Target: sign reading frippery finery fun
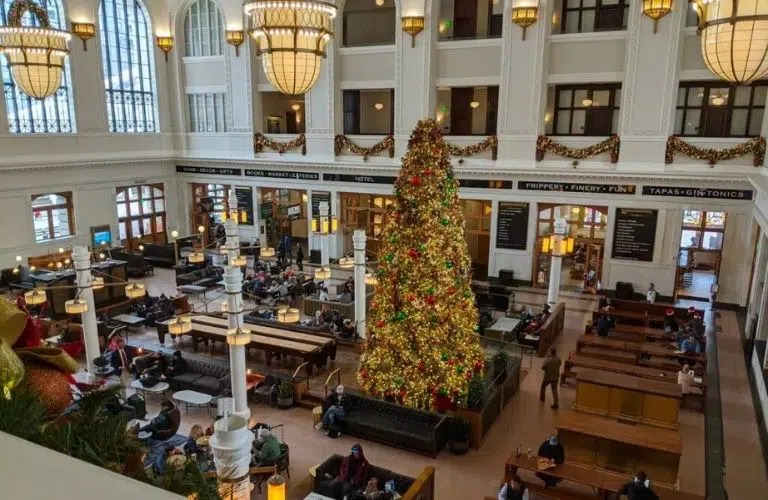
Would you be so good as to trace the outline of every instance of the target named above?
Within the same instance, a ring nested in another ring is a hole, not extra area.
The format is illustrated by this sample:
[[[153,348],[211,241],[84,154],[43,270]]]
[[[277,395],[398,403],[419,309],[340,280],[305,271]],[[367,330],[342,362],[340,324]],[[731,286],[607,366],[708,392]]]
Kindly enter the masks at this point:
[[[712,188],[683,187],[666,186],[643,186],[642,191],[642,196],[680,197],[713,199],[752,200],[753,194],[752,190]]]
[[[577,193],[617,194],[635,194],[635,185],[609,184],[570,183],[552,182],[518,181],[518,189],[522,190],[537,191],[553,191]]]

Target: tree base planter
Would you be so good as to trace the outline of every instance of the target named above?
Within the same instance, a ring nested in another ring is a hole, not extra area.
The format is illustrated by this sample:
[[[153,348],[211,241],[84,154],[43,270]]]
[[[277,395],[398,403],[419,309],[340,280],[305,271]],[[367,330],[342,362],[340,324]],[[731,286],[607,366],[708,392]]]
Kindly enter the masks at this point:
[[[277,400],[277,404],[278,408],[283,409],[287,409],[291,408],[294,404],[294,399],[293,397],[287,398],[282,398],[278,397]]]
[[[470,442],[471,441],[467,440],[462,442],[458,441],[451,441],[449,445],[449,449],[453,454],[460,455],[466,454],[470,448]]]

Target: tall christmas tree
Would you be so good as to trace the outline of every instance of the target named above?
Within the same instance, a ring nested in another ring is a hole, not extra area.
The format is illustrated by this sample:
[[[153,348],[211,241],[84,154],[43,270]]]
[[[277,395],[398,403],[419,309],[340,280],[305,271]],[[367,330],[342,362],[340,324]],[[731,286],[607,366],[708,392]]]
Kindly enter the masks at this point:
[[[423,120],[418,123],[411,136],[400,174],[394,185],[394,198],[382,236],[382,244],[378,260],[378,283],[368,318],[368,343],[360,361],[358,380],[363,390],[372,395],[392,398],[407,406],[429,409],[441,401],[464,398],[473,372],[483,370],[484,354],[475,334],[478,316],[471,287],[471,265],[464,236],[464,217],[458,197],[458,188],[437,123],[433,120]]]

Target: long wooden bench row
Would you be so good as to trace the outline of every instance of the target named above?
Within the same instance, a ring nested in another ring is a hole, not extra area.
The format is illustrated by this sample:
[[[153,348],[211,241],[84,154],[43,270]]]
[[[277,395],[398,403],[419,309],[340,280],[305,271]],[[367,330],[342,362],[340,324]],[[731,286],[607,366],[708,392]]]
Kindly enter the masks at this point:
[[[683,361],[692,365],[700,364],[702,367],[706,367],[706,354],[677,352],[670,346],[665,346],[654,343],[625,341],[605,338],[594,335],[581,335],[577,341],[577,351],[581,352],[585,347],[608,350],[614,353],[619,352],[628,353],[635,357],[635,364],[639,364],[642,359],[649,356],[670,360],[674,360],[678,362]]]
[[[609,337],[638,342],[653,341],[675,341],[674,335],[665,333],[663,329],[636,325],[616,324],[609,334]],[[593,323],[586,323],[583,334],[588,335],[594,333]]]

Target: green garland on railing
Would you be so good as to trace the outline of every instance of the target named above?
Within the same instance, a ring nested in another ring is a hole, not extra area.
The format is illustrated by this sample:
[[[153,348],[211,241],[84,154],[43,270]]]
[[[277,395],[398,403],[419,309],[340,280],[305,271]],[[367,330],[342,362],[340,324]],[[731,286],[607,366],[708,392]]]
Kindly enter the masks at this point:
[[[254,152],[258,154],[262,152],[267,148],[277,151],[281,155],[290,150],[301,147],[301,154],[305,156],[307,152],[306,145],[306,136],[302,132],[297,138],[287,142],[280,142],[269,139],[263,133],[254,133]]]
[[[394,158],[395,148],[395,141],[392,135],[387,136],[381,141],[368,148],[361,147],[354,143],[345,135],[339,134],[334,137],[334,152],[337,157],[345,150],[350,151],[353,155],[362,156],[364,161],[367,161],[368,157],[376,155],[387,150],[389,158]]]

